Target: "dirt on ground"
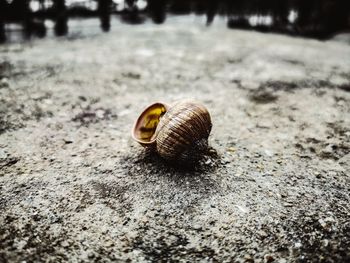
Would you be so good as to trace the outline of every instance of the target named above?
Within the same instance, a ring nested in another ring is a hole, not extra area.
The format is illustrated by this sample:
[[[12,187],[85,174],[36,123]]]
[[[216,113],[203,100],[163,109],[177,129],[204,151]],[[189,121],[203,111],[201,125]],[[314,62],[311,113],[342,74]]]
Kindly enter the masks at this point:
[[[278,35],[225,29],[217,26],[207,27],[193,23],[169,22],[161,26],[147,24],[140,26],[120,25],[107,34],[73,39],[48,39],[0,46],[0,262],[8,262],[229,262],[350,262],[350,44],[331,41],[319,41]],[[193,169],[170,165],[132,140],[130,133],[133,123],[143,109],[154,101],[171,102],[189,97],[203,102],[210,111],[213,127],[209,140],[210,150]]]

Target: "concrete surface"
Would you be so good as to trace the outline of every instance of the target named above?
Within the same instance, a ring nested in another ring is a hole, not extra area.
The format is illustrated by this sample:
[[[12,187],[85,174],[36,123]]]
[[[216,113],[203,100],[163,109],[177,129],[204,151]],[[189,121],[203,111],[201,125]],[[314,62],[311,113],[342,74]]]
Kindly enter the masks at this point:
[[[350,262],[350,256],[350,114],[350,45],[333,41],[323,42],[270,34],[230,30],[214,25],[208,28],[195,23],[174,19],[161,26],[147,24],[140,26],[120,25],[107,34],[69,39],[43,39],[26,44],[0,45],[0,262],[7,262],[254,262]],[[207,106],[212,116],[213,128],[209,142],[212,149],[193,170],[171,167],[132,141],[129,130],[142,109],[153,101],[171,102],[183,98],[196,98]]]

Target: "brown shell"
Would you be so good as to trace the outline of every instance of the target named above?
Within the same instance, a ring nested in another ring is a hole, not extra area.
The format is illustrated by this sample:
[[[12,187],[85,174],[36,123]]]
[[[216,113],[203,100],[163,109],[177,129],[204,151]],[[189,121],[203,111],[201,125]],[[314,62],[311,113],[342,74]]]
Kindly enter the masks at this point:
[[[143,146],[147,147],[151,147],[155,145],[156,138],[154,136],[156,130],[162,116],[165,114],[169,107],[166,103],[157,102],[152,104],[145,108],[136,121],[133,127],[132,132],[132,138]]]
[[[142,145],[156,150],[159,155],[168,161],[177,162],[189,162],[196,161],[207,148],[208,144],[208,139],[212,126],[211,119],[208,110],[200,103],[193,101],[186,100],[177,102],[169,106],[167,104],[158,102],[150,105],[143,111],[135,123],[132,132],[132,138]]]
[[[197,159],[201,155],[201,151],[207,148],[208,139],[212,126],[210,115],[207,109],[200,103],[192,101],[180,101],[170,106],[165,114],[161,118],[154,135],[156,139],[156,150],[160,156],[170,161],[189,161]]]

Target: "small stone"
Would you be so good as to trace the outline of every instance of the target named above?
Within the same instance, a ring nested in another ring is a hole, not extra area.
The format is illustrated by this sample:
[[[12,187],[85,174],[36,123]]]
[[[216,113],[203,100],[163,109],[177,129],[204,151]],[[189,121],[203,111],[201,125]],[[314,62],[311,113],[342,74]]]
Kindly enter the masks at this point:
[[[6,150],[0,149],[0,159],[5,159],[7,156],[8,154],[4,151]]]
[[[147,224],[149,221],[149,219],[145,216],[144,215],[141,219],[141,221],[143,224]]]
[[[197,224],[193,226],[193,229],[196,230],[202,230],[202,226],[198,224]]]
[[[96,111],[96,114],[97,118],[102,119],[105,117],[106,111],[101,109],[100,109]]]
[[[69,247],[69,244],[66,240],[61,242],[61,246],[67,248],[65,247]]]
[[[268,254],[267,253],[264,257],[264,262],[269,263],[274,261],[276,259],[272,256],[274,255]]]
[[[206,165],[211,164],[212,160],[211,162],[211,159],[209,159],[205,161],[205,163]]]
[[[251,261],[252,260],[252,256],[248,254],[246,254],[245,253],[244,258],[246,261]]]
[[[63,140],[65,144],[70,144],[74,142],[74,140],[69,138],[64,138]]]
[[[216,234],[216,236],[218,239],[222,239],[226,236],[222,233],[220,232]]]
[[[299,242],[298,242],[294,244],[294,247],[297,248],[301,248],[302,246],[303,245]]]
[[[9,83],[8,78],[5,77],[1,79],[0,82],[0,88],[2,88],[9,87]]]
[[[113,247],[114,246],[114,242],[110,240],[109,240],[105,242],[104,245],[106,247]]]
[[[229,226],[225,223],[223,223],[221,227],[223,230],[228,230],[229,228]]]
[[[257,232],[259,233],[258,234],[262,237],[267,237],[268,235],[265,231],[261,230]]]
[[[83,96],[78,96],[79,99],[83,101],[87,101],[87,98]]]
[[[284,198],[288,197],[288,194],[284,192],[282,192],[281,195],[282,198]]]
[[[170,225],[174,225],[176,223],[176,219],[174,218],[170,218],[168,221],[169,226]]]
[[[324,228],[328,225],[326,223],[323,219],[319,219],[319,221],[320,225]]]
[[[222,164],[226,164],[230,162],[230,160],[229,159],[225,157],[226,158],[221,159],[220,163]]]

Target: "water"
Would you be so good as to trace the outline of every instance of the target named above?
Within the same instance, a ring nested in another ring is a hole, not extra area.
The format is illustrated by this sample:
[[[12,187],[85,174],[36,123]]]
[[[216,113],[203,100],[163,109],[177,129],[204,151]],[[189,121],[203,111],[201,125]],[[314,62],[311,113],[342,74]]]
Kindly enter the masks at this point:
[[[324,39],[331,37],[336,33],[350,30],[350,1],[344,0],[324,0],[314,1],[284,0],[251,1],[229,0],[125,0],[32,0],[27,2],[22,0],[0,0],[0,41],[9,43],[25,41],[29,39],[48,37],[63,36],[70,38],[86,37],[112,31],[119,24],[123,23],[137,25],[150,23],[157,24],[164,24],[178,15],[197,16],[203,25],[210,26],[217,20],[225,22],[220,24],[229,29],[236,29],[255,30],[263,32],[275,32]]]

